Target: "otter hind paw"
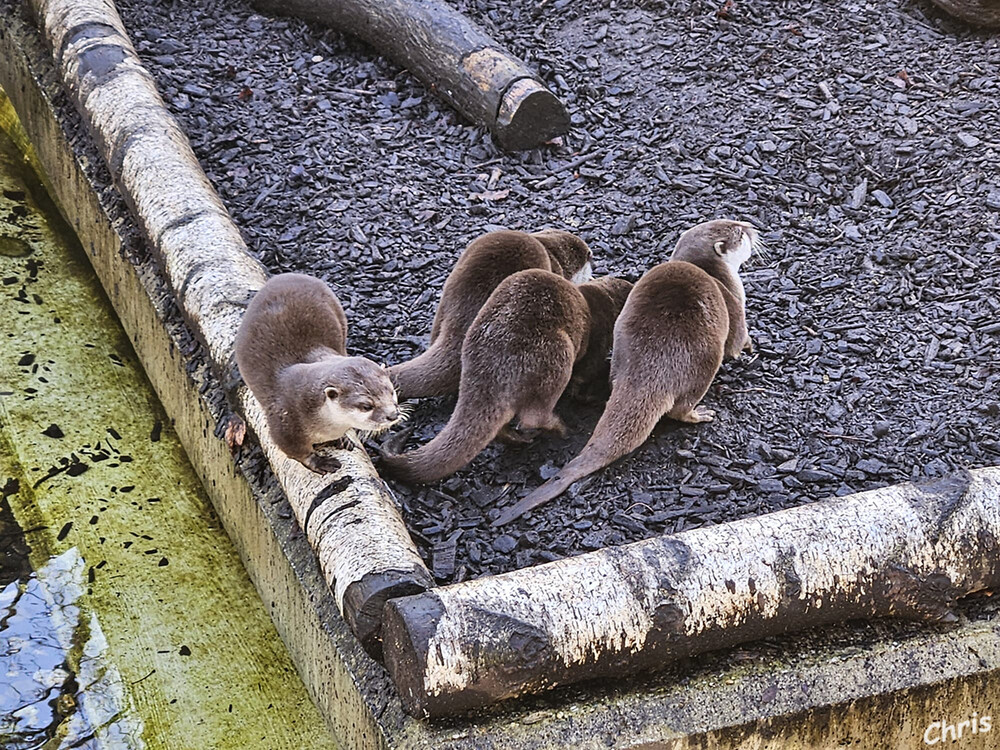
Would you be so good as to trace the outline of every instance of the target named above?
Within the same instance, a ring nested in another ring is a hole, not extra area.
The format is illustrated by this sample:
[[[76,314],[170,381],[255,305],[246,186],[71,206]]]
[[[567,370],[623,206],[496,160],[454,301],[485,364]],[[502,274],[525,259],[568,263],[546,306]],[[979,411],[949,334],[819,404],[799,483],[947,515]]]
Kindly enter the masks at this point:
[[[678,417],[679,421],[695,424],[705,422],[709,422],[713,421],[716,415],[715,411],[704,406],[698,405],[693,408],[689,413]]]
[[[530,443],[534,440],[535,435],[526,433],[510,424],[503,427],[497,435],[497,439],[502,442],[511,445],[525,445]]]

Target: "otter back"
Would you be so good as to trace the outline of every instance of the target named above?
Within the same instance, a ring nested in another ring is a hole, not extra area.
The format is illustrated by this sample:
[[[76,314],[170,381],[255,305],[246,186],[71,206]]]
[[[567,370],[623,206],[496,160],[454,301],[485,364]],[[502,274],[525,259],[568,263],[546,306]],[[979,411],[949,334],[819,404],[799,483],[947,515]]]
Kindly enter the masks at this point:
[[[486,234],[472,241],[463,253],[446,280],[432,326],[429,348],[418,357],[390,368],[390,374],[402,397],[409,398],[442,395],[455,392],[458,388],[461,369],[461,351],[465,335],[480,310],[500,283],[511,275],[523,270],[536,269],[551,271],[568,278],[585,271],[589,272],[590,250],[582,240],[567,232],[550,230],[532,235],[523,232],[503,230]]]
[[[449,422],[431,442],[408,454],[383,456],[383,466],[388,473],[407,481],[428,482],[442,478],[465,466],[516,417],[522,429],[541,429],[560,433],[565,429],[553,410],[572,375],[573,367],[586,348],[591,320],[584,297],[572,283],[550,272],[534,268],[519,272],[502,281],[476,316],[464,339],[458,401]]]

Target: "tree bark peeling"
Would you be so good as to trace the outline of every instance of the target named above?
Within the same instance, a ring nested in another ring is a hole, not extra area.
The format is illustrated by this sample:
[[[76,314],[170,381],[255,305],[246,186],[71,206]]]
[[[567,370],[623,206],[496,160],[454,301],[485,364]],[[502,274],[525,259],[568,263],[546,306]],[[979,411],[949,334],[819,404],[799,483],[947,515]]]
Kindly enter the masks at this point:
[[[516,150],[534,147],[568,131],[570,122],[564,106],[523,62],[510,54],[479,27],[443,2],[429,0],[253,0],[254,6],[262,11],[290,15],[325,24],[360,38],[416,75],[428,88],[469,119],[488,128],[495,136],[502,149]]]
[[[965,472],[921,485],[903,484],[598,552],[447,587],[388,602],[384,627],[386,664],[411,714],[440,717],[522,694],[584,679],[619,676],[655,669],[679,658],[793,630],[857,618],[902,617],[934,622],[953,622],[956,599],[1000,583],[1000,467]]]
[[[143,69],[112,2],[108,0],[30,0],[41,27],[52,48],[64,82],[134,216],[152,246],[172,290],[194,334],[203,342],[216,375],[225,383],[231,368],[233,343],[245,306],[268,277],[264,267],[248,253],[237,227],[201,169],[180,126],[167,111],[148,73]],[[381,612],[388,596],[420,592],[434,583],[416,550],[391,497],[359,443],[341,455],[342,470],[335,475],[320,477],[284,455],[269,439],[263,410],[244,386],[235,392],[248,426],[253,430],[309,541],[343,615],[370,654],[380,655]]]

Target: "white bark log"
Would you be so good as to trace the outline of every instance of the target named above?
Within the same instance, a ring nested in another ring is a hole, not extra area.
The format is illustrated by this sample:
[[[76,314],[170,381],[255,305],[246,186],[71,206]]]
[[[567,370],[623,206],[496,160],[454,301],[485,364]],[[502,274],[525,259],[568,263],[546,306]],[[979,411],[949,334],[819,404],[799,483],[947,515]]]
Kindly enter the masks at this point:
[[[409,712],[419,716],[442,716],[518,695],[584,679],[618,676],[656,668],[684,656],[810,626],[861,617],[893,616],[952,622],[955,598],[1000,584],[1000,467],[959,474],[922,485],[903,484],[598,552],[447,587],[389,602],[383,628],[385,661]]]
[[[168,282],[193,330],[205,345],[216,374],[229,372],[235,335],[247,302],[266,280],[266,271],[249,253],[227,211],[201,169],[180,126],[167,111],[148,73],[143,69],[111,0],[30,0],[41,27],[52,48],[63,79],[135,217],[158,256]],[[319,477],[282,454],[269,440],[264,413],[246,388],[241,388],[238,396],[249,426],[259,437],[270,464],[314,550],[343,615],[370,653],[378,653],[382,606],[387,596],[420,591],[433,584],[385,487],[361,446],[341,454],[343,469],[332,477]]]

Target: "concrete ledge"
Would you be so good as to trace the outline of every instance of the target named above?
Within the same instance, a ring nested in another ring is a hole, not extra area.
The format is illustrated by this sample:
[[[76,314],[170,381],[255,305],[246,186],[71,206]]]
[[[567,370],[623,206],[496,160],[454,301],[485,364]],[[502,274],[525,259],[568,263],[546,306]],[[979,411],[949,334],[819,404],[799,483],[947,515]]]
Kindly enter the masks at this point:
[[[422,748],[785,747],[790,745],[874,747],[919,745],[934,722],[957,724],[973,716],[994,716],[1000,709],[1000,612],[988,603],[968,606],[960,626],[936,629],[886,623],[841,627],[699,658],[646,681],[568,689],[473,718],[432,725],[406,717],[383,669],[365,656],[341,619],[304,538],[298,534],[261,456],[251,452],[235,464],[213,429],[221,413],[222,396],[192,354],[197,349],[109,178],[58,83],[46,51],[14,0],[0,0],[0,84],[10,96],[49,176],[58,203],[79,236],[187,450],[303,678],[338,739],[349,748],[402,747]],[[968,747],[989,747],[997,730],[965,737]]]

